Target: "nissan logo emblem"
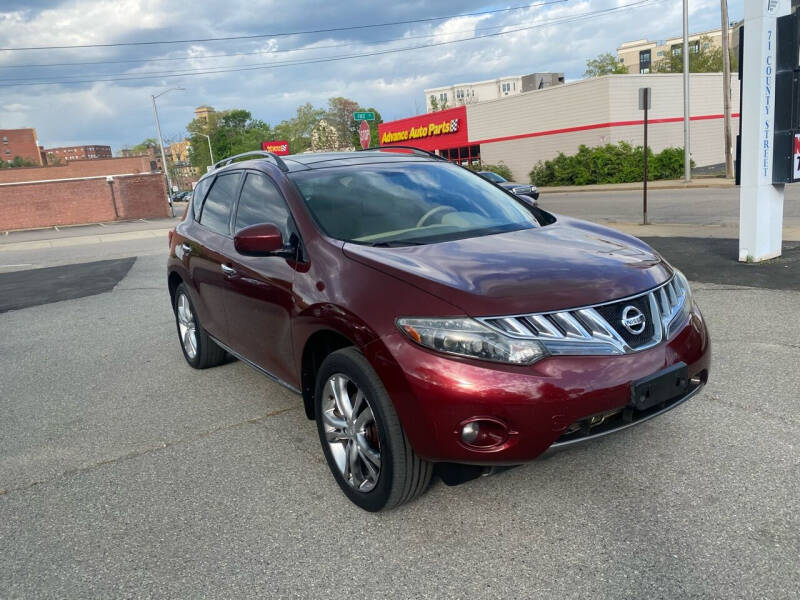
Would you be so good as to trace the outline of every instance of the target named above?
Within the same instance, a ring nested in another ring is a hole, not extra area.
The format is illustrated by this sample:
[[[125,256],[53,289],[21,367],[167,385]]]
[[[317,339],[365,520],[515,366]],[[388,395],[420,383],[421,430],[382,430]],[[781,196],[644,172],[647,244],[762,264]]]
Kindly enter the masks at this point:
[[[646,319],[644,313],[636,307],[632,305],[628,305],[623,309],[622,314],[621,323],[629,333],[636,335],[640,334],[644,331],[646,324]]]

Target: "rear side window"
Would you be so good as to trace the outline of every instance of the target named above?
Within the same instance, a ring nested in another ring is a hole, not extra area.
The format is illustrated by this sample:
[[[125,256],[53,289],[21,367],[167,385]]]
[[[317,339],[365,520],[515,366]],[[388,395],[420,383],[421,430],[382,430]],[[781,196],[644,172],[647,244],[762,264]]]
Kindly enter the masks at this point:
[[[192,209],[196,219],[199,217],[203,200],[214,177],[207,177],[197,183],[192,193]]]
[[[288,231],[289,211],[279,191],[273,182],[266,176],[252,172],[247,174],[242,190],[238,206],[235,224],[236,233],[243,228],[256,224],[267,223],[273,224],[278,227],[284,239],[288,239]]]
[[[204,202],[199,222],[206,227],[211,230],[224,235],[229,235],[230,216],[240,177],[240,172],[218,175]]]

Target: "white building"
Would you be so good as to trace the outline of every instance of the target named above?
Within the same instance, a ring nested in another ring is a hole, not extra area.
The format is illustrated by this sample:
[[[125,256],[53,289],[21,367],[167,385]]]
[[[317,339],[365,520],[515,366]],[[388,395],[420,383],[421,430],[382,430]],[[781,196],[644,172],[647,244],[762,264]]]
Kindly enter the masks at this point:
[[[426,112],[432,112],[435,104],[437,109],[472,104],[553,86],[564,84],[564,73],[533,73],[532,74],[503,77],[495,79],[466,83],[461,83],[424,90],[426,101]]]
[[[512,171],[516,181],[527,181],[529,172],[538,161],[552,159],[559,153],[574,154],[582,143],[590,147],[625,141],[637,146],[643,143],[643,113],[638,108],[638,89],[649,86],[652,91],[648,145],[655,154],[667,147],[683,147],[683,86],[681,74],[628,75],[604,76],[497,98],[489,101],[452,107],[444,111],[424,114],[378,125],[382,145],[405,144],[436,152],[461,165],[504,162]],[[723,107],[722,73],[691,73],[691,156],[697,168],[724,164]],[[732,111],[732,133],[738,131],[739,84],[736,75],[732,75],[729,86]]]

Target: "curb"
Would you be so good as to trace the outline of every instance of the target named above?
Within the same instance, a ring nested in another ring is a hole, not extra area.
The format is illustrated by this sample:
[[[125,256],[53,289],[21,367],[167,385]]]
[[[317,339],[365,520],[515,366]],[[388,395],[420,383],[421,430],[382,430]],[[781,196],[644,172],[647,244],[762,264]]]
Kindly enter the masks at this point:
[[[634,185],[628,184],[601,184],[597,185],[577,186],[543,187],[538,188],[541,194],[576,193],[622,191],[641,192],[642,188],[641,184]],[[683,189],[733,189],[737,186],[731,181],[721,180],[718,182],[693,182],[688,184],[679,182],[673,182],[662,185],[653,185],[653,182],[648,182],[648,191]]]
[[[0,245],[0,253],[13,251],[34,250],[75,246],[94,244],[110,243],[122,241],[128,241],[151,238],[166,238],[171,228],[164,229],[154,229],[138,231],[111,233],[87,236],[78,236],[47,240],[37,240],[21,242],[14,242]]]

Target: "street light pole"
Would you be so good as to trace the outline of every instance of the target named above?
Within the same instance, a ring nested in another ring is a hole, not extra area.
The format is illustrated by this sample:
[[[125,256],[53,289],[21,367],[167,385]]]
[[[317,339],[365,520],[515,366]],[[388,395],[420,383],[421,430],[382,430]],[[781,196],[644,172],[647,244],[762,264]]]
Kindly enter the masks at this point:
[[[210,140],[210,136],[201,133],[200,135],[201,135],[207,138],[209,150],[211,165],[213,166],[214,163],[213,156],[212,148]]]
[[[172,218],[174,215],[174,208],[171,200],[172,186],[169,174],[168,166],[165,153],[163,139],[161,131],[156,102],[156,98],[157,98],[171,91],[178,90],[183,90],[184,88],[177,87],[179,88],[171,88],[155,95],[151,95],[154,115],[162,160],[162,167],[166,176],[168,197],[169,204]]]
[[[690,140],[690,107],[689,68],[688,31],[688,0],[683,0],[683,82],[684,104],[684,178],[686,182],[691,182]]]

